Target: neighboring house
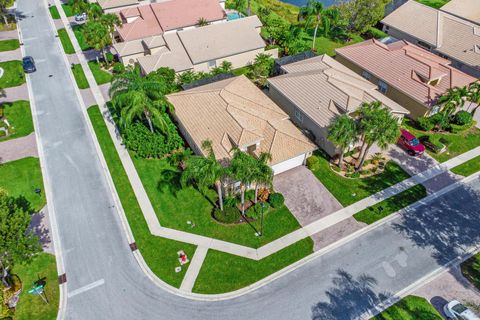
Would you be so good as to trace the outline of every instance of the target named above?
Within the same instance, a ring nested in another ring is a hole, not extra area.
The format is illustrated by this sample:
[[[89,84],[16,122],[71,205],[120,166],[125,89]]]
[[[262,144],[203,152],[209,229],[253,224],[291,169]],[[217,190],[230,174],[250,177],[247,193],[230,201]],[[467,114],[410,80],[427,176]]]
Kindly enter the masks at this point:
[[[167,96],[168,101],[174,106],[174,116],[179,128],[189,145],[196,154],[204,155],[201,145],[204,140],[211,140],[214,151],[218,160],[226,165],[233,155],[233,149],[236,148],[257,156],[262,152],[269,152],[273,158],[269,163],[276,174],[304,164],[307,157],[317,148],[290,120],[288,115],[269,98],[247,78],[244,75],[212,83]]]
[[[406,41],[402,40],[388,44],[372,39],[360,43],[337,49],[336,60],[378,86],[378,90],[410,111],[409,117],[416,119],[421,116],[432,115],[441,110],[437,103],[438,98],[452,88],[465,86],[477,80],[470,76],[451,66],[451,62]]]
[[[447,58],[453,62],[453,66],[475,77],[480,77],[480,26],[479,24],[446,12],[424,5],[413,0],[407,2],[382,20],[384,27],[384,31],[394,38],[406,40],[436,53],[445,58]],[[446,6],[446,10],[454,10],[459,15],[469,15],[465,13],[478,14],[480,5],[478,0],[468,0],[456,1],[455,1],[451,7]],[[473,19],[478,21],[478,17]],[[457,9],[461,7],[461,11]]]
[[[169,67],[178,72],[190,70],[207,72],[226,60],[232,63],[233,68],[242,67],[252,62],[257,54],[264,52],[265,43],[260,35],[261,23],[257,16],[253,16],[232,20],[228,20],[225,12],[216,0],[171,0],[164,2],[122,10],[119,14],[124,24],[117,29],[116,42],[113,47],[123,65],[132,65],[138,62],[143,72],[148,73],[162,67]],[[196,25],[201,18],[206,20],[210,25],[200,27]],[[278,51],[272,50],[270,54],[276,57]]]
[[[480,24],[480,2],[477,0],[451,0],[440,8],[440,10],[470,21],[477,24]]]
[[[135,6],[148,4],[157,2],[154,0],[99,0],[97,1],[105,13],[109,13],[114,12],[125,9],[131,7],[135,7]],[[221,6],[224,10],[225,6],[225,0],[219,0],[220,7]],[[90,2],[94,2],[95,1],[91,0]]]
[[[365,102],[379,101],[387,108],[400,120],[410,112],[378,91],[376,86],[327,55],[323,55],[280,66],[282,75],[269,79],[269,95],[292,119],[298,126],[309,131],[314,137],[315,142],[332,157],[340,151],[327,139],[329,126],[337,116],[344,114],[352,115]]]

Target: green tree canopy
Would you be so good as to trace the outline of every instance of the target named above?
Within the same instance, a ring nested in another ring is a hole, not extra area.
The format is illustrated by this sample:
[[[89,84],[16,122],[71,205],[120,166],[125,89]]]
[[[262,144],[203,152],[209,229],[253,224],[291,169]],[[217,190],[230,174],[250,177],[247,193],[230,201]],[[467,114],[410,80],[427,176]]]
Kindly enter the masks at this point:
[[[371,27],[375,25],[384,17],[385,11],[385,6],[392,0],[352,0],[346,2],[339,6],[339,8],[343,17],[348,23],[347,28],[352,32],[362,34],[366,32]]]
[[[315,43],[317,35],[318,28],[322,20],[322,14],[324,13],[324,9],[323,5],[320,1],[316,0],[308,0],[306,6],[300,8],[298,19],[300,21],[305,21],[305,27],[307,28],[313,24],[314,26],[314,32],[312,46],[312,50],[315,49]]]
[[[329,128],[328,139],[333,143],[342,150],[340,152],[338,165],[341,169],[343,162],[343,157],[344,153],[349,146],[354,143],[358,140],[358,129],[357,122],[352,118],[345,114],[335,118],[335,119]]]

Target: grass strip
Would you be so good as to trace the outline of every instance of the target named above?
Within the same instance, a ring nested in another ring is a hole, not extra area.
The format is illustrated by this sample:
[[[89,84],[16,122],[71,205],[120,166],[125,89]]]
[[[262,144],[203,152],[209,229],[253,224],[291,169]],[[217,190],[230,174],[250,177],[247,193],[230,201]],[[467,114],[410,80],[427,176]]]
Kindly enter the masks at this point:
[[[419,184],[412,187],[398,194],[380,202],[361,211],[353,215],[356,220],[367,224],[371,224],[387,216],[404,208],[413,203],[422,199],[427,196],[427,192],[424,186]]]
[[[63,28],[62,28],[57,31],[64,50],[66,54],[74,54],[75,52],[74,46],[73,45],[68,35],[67,31]]]
[[[56,5],[52,5],[49,7],[49,11],[53,19],[61,19],[61,17],[57,8]]]
[[[196,246],[159,237],[153,236],[150,232],[127,176],[109,133],[98,106],[93,106],[88,109],[88,113],[107,164],[123,208],[139,249],[143,257],[150,268],[159,278],[171,285],[178,288],[185,274],[187,268],[183,267],[180,273],[176,273],[174,269],[179,265],[176,251],[183,250],[192,259]]]
[[[18,49],[20,47],[19,40],[17,39],[10,39],[8,40],[4,40],[0,41],[0,52],[10,51]]]
[[[405,297],[378,315],[371,319],[374,320],[443,320],[443,318],[438,312],[426,299],[416,296],[410,295]]]
[[[89,88],[89,85],[81,64],[73,64],[72,67],[72,71],[74,75],[77,85],[79,88],[80,89],[85,89]]]
[[[306,238],[285,248],[280,251],[261,260],[257,261],[213,250],[209,250],[200,271],[193,288],[193,292],[207,294],[215,294],[233,291],[247,286],[258,281],[283,268],[305,257],[313,252],[313,242],[311,238]]]
[[[471,159],[451,169],[452,172],[456,174],[461,175],[466,177],[471,175],[479,171],[480,171],[480,156]]]

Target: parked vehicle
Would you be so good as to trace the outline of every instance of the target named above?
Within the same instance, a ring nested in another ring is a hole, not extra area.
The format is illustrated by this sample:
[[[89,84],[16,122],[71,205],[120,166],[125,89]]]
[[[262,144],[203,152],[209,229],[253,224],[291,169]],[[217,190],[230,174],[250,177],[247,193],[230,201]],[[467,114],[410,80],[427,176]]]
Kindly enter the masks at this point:
[[[444,312],[447,318],[448,319],[457,320],[480,320],[480,319],[473,311],[466,307],[458,301],[457,300],[453,300],[444,306]]]
[[[401,129],[401,135],[399,139],[398,140],[398,144],[402,147],[407,150],[408,154],[415,156],[423,154],[425,150],[425,146],[412,134],[408,131],[404,129]]]
[[[77,22],[81,22],[86,21],[87,17],[87,15],[84,11],[84,13],[79,13],[75,15],[74,20]]]
[[[33,57],[29,56],[27,56],[22,59],[22,66],[25,73],[31,73],[36,71],[36,68],[35,63]]]

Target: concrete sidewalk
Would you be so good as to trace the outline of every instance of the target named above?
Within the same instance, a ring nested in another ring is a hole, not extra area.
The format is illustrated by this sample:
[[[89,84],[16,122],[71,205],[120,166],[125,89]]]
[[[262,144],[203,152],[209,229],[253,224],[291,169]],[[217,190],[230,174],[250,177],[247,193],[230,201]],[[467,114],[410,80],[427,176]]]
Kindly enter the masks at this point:
[[[22,60],[22,56],[20,48],[19,49],[7,51],[0,52],[0,61],[5,62],[3,61],[18,60]]]
[[[29,100],[28,89],[26,84],[23,84],[23,85],[15,87],[3,89],[6,95],[0,96],[0,103],[3,102],[11,102],[19,100]]]
[[[0,163],[4,163],[8,162],[13,161],[27,157],[38,157],[38,153],[37,149],[35,133],[31,133],[30,135],[23,137],[4,141],[0,143]]]

